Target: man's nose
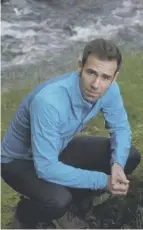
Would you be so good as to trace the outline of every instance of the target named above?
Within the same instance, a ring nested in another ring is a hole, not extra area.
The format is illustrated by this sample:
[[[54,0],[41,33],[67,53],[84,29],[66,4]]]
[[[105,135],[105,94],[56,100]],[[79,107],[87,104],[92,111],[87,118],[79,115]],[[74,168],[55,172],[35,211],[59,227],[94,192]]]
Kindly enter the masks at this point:
[[[100,77],[96,77],[92,83],[92,87],[96,89],[97,88],[99,88],[100,82]]]

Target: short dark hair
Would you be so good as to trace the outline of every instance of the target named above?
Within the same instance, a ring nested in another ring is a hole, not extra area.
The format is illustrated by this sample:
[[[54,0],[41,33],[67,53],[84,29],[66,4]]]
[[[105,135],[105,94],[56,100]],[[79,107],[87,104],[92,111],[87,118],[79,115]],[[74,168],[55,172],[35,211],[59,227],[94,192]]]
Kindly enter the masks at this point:
[[[88,58],[88,56],[92,55],[100,59],[101,60],[110,60],[108,61],[116,60],[117,62],[117,68],[116,73],[119,70],[122,62],[122,56],[120,50],[118,48],[112,41],[103,39],[99,38],[101,39],[97,39],[93,40],[86,45],[83,52],[82,61],[83,67],[86,62]]]

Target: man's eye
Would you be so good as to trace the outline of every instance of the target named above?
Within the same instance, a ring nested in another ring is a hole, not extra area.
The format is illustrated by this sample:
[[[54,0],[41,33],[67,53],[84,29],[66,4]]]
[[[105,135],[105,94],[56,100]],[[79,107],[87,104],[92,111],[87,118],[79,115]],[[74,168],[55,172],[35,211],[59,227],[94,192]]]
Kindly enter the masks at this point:
[[[109,77],[108,76],[104,76],[102,77],[106,80],[109,80]]]
[[[91,75],[94,73],[92,71],[88,71],[88,74]]]
[[[96,73],[92,71],[88,71],[88,73],[91,77],[92,74],[92,76],[96,75]]]

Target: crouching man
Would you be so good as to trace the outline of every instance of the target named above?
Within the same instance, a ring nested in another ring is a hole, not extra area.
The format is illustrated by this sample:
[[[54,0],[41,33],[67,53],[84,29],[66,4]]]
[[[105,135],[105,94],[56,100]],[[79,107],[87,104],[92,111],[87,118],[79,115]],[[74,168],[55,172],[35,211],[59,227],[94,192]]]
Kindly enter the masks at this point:
[[[118,84],[116,83],[122,60],[120,51],[112,41],[101,39],[97,39],[90,42],[85,46],[81,60],[78,61],[78,71],[67,73],[44,82],[39,85],[35,88],[24,98],[16,112],[13,119],[9,125],[2,142],[2,177],[6,183],[16,191],[27,197],[20,200],[17,206],[16,217],[19,222],[19,228],[37,228],[38,223],[46,223],[48,227],[54,219],[56,220],[62,228],[68,229],[91,228],[82,218],[79,212],[73,214],[73,218],[69,218],[70,206],[76,200],[80,201],[86,197],[87,193],[91,193],[96,190],[108,190],[113,194],[126,195],[129,187],[129,182],[126,175],[131,173],[136,168],[140,161],[140,153],[133,147],[131,147],[131,132],[126,111],[124,107]],[[89,120],[96,116],[100,111],[103,115],[111,138],[91,136],[74,136],[82,130]]]

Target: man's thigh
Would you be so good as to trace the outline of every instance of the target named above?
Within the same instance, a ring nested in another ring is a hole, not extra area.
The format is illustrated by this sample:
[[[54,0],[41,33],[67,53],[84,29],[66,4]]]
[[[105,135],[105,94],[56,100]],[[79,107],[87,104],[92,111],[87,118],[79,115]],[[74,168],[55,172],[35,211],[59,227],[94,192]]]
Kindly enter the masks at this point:
[[[60,205],[59,202],[61,202],[61,206],[62,206],[62,202],[64,203],[65,202],[66,203],[65,199],[71,199],[71,195],[68,190],[64,186],[45,181],[44,180],[37,177],[36,172],[33,161],[19,160],[15,160],[11,162],[6,164],[2,164],[1,171],[1,175],[5,182],[9,185],[16,191],[36,201],[43,202],[44,204],[53,205]]]
[[[111,167],[110,162],[112,153],[111,148],[111,142],[110,138],[105,137],[85,136],[77,136],[71,141],[62,153],[59,158],[59,159],[65,163],[73,166],[79,168],[90,170],[100,171],[105,173],[109,175],[111,171]],[[136,168],[140,161],[141,155],[137,149],[133,146],[132,146],[130,150],[126,165],[125,166],[125,173],[128,174],[132,173],[132,171]]]
[[[105,137],[84,136],[77,136],[71,141],[61,154],[59,158],[61,161],[67,164],[71,165],[75,167],[84,169],[91,170],[101,171],[106,173],[109,174],[110,170],[110,162],[111,156],[110,143],[110,139]]]

